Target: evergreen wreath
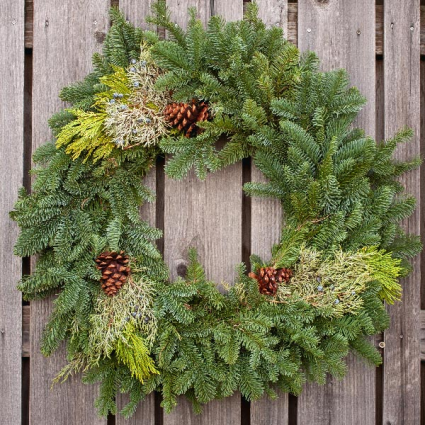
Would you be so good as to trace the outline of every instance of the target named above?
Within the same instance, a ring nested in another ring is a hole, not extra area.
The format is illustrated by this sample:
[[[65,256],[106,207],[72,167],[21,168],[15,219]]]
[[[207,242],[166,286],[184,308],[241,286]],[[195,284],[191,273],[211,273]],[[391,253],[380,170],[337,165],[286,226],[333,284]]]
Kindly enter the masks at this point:
[[[42,352],[48,356],[66,339],[69,364],[57,375],[56,382],[82,370],[84,382],[101,381],[100,396],[96,403],[101,414],[116,413],[115,393],[130,393],[130,401],[121,413],[131,416],[140,400],[153,391],[162,391],[164,410],[171,411],[183,393],[199,412],[204,403],[240,392],[248,401],[266,395],[277,397],[276,390],[299,394],[306,380],[324,383],[328,373],[341,378],[346,372],[345,358],[351,349],[374,365],[381,362],[380,354],[367,338],[390,326],[384,302],[391,304],[402,296],[399,279],[410,272],[409,259],[422,250],[418,236],[406,234],[398,223],[412,214],[416,199],[405,194],[398,177],[421,164],[417,157],[403,163],[391,159],[397,145],[411,138],[411,130],[403,130],[392,139],[379,144],[351,125],[365,101],[356,88],[349,88],[346,71],[318,72],[318,60],[312,52],[301,56],[296,47],[285,40],[279,28],[267,28],[257,17],[256,4],[249,5],[244,21],[227,23],[214,15],[205,30],[191,9],[187,31],[173,23],[163,0],[155,4],[149,22],[166,29],[169,38],[161,41],[155,33],[132,27],[116,9],[111,11],[113,24],[105,40],[103,54],[93,55],[94,70],[84,80],[63,89],[60,96],[73,106],[54,115],[49,122],[56,139],[35,151],[33,175],[37,176],[30,195],[22,189],[11,216],[22,228],[14,252],[21,257],[38,255],[37,269],[18,284],[26,300],[44,298],[59,292],[43,337]],[[167,175],[180,179],[193,167],[199,177],[250,156],[269,182],[245,184],[247,194],[279,199],[285,215],[280,242],[272,248],[272,259],[266,263],[254,255],[248,276],[245,264],[238,266],[238,281],[221,292],[207,278],[192,249],[186,278],[170,283],[166,266],[153,242],[162,234],[140,219],[139,206],[155,197],[141,182],[159,155],[172,154],[166,165]],[[227,140],[220,150],[215,146],[223,135]]]

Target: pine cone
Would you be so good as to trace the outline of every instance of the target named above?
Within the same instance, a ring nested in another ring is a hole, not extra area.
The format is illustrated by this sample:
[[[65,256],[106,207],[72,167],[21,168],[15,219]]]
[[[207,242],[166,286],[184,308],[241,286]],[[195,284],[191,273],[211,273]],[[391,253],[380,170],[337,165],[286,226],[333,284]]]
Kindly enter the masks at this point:
[[[262,294],[275,296],[278,288],[278,284],[284,282],[282,281],[288,282],[292,275],[292,270],[284,268],[276,269],[272,267],[264,267],[259,269],[258,275],[254,273],[249,273],[249,277],[256,279],[258,283],[259,291]]]
[[[168,121],[171,126],[183,131],[186,137],[192,137],[204,131],[195,124],[198,122],[208,120],[210,117],[208,106],[205,102],[199,102],[193,98],[191,103],[171,103],[166,106],[164,113],[166,121]]]
[[[101,286],[104,292],[109,296],[114,296],[126,281],[130,273],[130,267],[128,267],[129,258],[123,251],[118,252],[104,252],[98,256],[98,258],[94,261],[98,264],[97,267],[102,273]]]

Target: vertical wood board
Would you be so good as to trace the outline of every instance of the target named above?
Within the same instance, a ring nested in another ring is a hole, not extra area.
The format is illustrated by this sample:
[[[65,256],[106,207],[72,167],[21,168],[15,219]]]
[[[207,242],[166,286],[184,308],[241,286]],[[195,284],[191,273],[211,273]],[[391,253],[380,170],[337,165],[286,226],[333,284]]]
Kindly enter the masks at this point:
[[[9,219],[9,213],[17,198],[18,190],[23,183],[24,87],[24,27],[25,23],[23,2],[0,2],[0,72],[1,78],[0,107],[0,227],[2,231],[0,241],[0,389],[0,423],[15,424],[21,424],[21,366],[22,298],[16,287],[22,273],[22,263],[21,259],[13,255],[13,249],[18,233],[17,225]]]
[[[181,181],[175,181],[166,177],[165,181],[164,240],[164,258],[170,269],[171,280],[184,273],[187,262],[187,254],[190,247],[197,248],[200,261],[205,267],[208,278],[218,283],[222,281],[232,283],[235,276],[235,266],[241,261],[242,221],[242,168],[240,163],[206,177],[206,181],[199,181],[193,172]],[[164,416],[164,425],[178,425],[184,423],[190,425],[207,423],[212,425],[219,424],[227,425],[240,424],[240,394],[235,395],[222,401],[214,401],[205,406],[202,415],[193,415],[189,402],[182,397],[179,398],[179,404],[171,414]],[[227,20],[242,19],[242,0],[229,3],[215,0],[213,10],[220,13]],[[167,3],[172,13],[172,18],[183,27],[187,24],[187,9],[177,0],[169,0]],[[209,0],[195,2],[198,7],[198,15],[203,22],[208,21],[211,12]]]
[[[81,79],[92,69],[91,60],[92,54],[100,49],[109,21],[108,15],[109,1],[104,0],[82,1],[68,1],[40,0],[34,6],[33,85],[33,150],[52,138],[47,121],[52,114],[65,106],[58,98],[59,91],[63,86]],[[93,404],[98,394],[98,387],[83,385],[80,376],[74,377],[50,390],[52,379],[66,363],[64,346],[49,358],[44,358],[40,352],[40,338],[44,327],[53,309],[51,298],[31,303],[31,364],[30,395],[30,424],[37,425],[77,424],[106,425],[106,418],[99,418]]]
[[[206,0],[167,0],[167,6],[171,14],[172,20],[177,24],[183,28],[186,28],[188,21],[188,8],[195,8],[197,12],[197,16],[205,26],[211,16],[211,5],[210,1]]]
[[[356,85],[367,98],[367,104],[359,116],[355,124],[365,130],[366,134],[375,137],[375,4],[367,0],[352,2],[318,1],[314,0],[300,0],[298,4],[298,45],[301,51],[311,50],[317,53],[323,70],[329,71],[343,67],[348,70],[351,85]],[[370,425],[375,424],[375,369],[356,359],[352,355],[347,358],[348,373],[342,382],[330,377],[326,386],[308,384],[298,400],[298,425],[313,423],[319,425],[331,423],[336,424],[355,425],[359,424]]]
[[[271,256],[271,249],[273,245],[279,241],[282,221],[282,209],[279,201],[274,199],[260,198],[251,198],[251,254],[259,255],[264,261],[268,261]],[[271,400],[266,396],[257,401],[252,402],[250,407],[251,425],[287,424],[288,420],[288,395],[280,393],[278,400]],[[265,22],[268,27],[277,26],[283,29],[285,36],[287,33],[287,23],[288,5],[287,0],[258,0],[257,2],[259,9],[259,17]],[[251,181],[266,181],[261,172],[252,164],[251,175]]]
[[[286,39],[288,36],[287,26],[288,24],[288,0],[257,0],[256,2],[258,6],[259,12],[259,18],[265,23],[268,28],[273,26],[282,28]]]
[[[414,130],[413,140],[398,147],[395,155],[397,159],[404,160],[420,153],[420,141],[419,137],[420,125],[420,58],[419,41],[420,31],[419,0],[386,0],[384,6],[384,85],[385,107],[385,137],[390,138],[400,129],[407,126]],[[383,423],[393,425],[400,424],[411,425],[420,423],[420,363],[419,359],[420,293],[421,270],[420,265],[420,255],[412,261],[413,270],[409,277],[402,281],[403,291],[402,301],[388,308],[391,319],[391,325],[384,335],[385,346],[384,355],[384,378]],[[409,173],[401,179],[408,192],[417,198],[420,206],[420,170]],[[404,226],[408,233],[419,234],[420,228],[420,210],[418,206],[412,217],[405,221]]]
[[[359,0],[354,2],[309,0],[300,0],[298,4],[298,46],[301,51],[313,51],[318,55],[322,70],[328,71],[343,68],[347,69],[350,79],[351,85],[357,86],[362,94],[367,97],[367,103],[356,121],[356,125],[362,127],[369,135],[374,136],[375,126],[375,5],[368,0]]]
[[[230,1],[226,0],[212,0],[212,14],[222,16],[227,21],[235,21],[243,19],[243,0],[234,0]]]

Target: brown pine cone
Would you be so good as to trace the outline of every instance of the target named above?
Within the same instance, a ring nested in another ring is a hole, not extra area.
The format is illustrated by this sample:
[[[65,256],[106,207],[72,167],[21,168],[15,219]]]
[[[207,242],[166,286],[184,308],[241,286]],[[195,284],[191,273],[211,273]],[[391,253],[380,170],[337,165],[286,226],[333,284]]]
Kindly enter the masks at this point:
[[[208,104],[204,102],[199,102],[195,99],[192,99],[191,103],[184,103],[182,102],[178,103],[174,102],[167,105],[164,112],[165,118],[168,123],[173,127],[183,131],[186,137],[193,137],[202,132],[204,130],[197,126],[197,122],[207,120],[210,118],[210,114]]]
[[[94,261],[98,264],[97,267],[102,273],[101,282],[101,286],[104,292],[109,296],[114,296],[126,281],[130,273],[130,267],[128,266],[129,258],[123,251],[118,252],[104,252],[98,256],[98,258]]]
[[[256,279],[258,283],[259,291],[261,294],[275,296],[277,292],[278,285],[284,281],[287,283],[292,275],[292,270],[284,268],[276,269],[272,267],[264,267],[259,269],[258,275],[254,273],[249,273],[249,277]]]

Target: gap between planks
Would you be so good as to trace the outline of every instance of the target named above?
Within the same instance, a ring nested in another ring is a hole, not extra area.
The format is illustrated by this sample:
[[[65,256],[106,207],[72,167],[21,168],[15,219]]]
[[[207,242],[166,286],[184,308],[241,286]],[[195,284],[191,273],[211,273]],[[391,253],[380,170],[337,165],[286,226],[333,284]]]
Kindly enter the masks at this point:
[[[22,357],[29,357],[30,355],[30,305],[24,305],[22,308],[22,321],[23,319],[22,328]],[[421,310],[420,320],[421,324],[421,331],[420,335],[421,345],[421,360],[425,362],[425,310]]]
[[[287,39],[297,45],[298,33],[297,35],[298,27],[297,23],[298,19],[298,3],[288,3],[288,32]],[[33,0],[25,0],[25,48],[33,48]],[[376,22],[375,26],[376,32],[376,55],[383,55],[383,5],[376,5]],[[420,51],[421,55],[425,55],[425,6],[421,6],[420,21]]]

